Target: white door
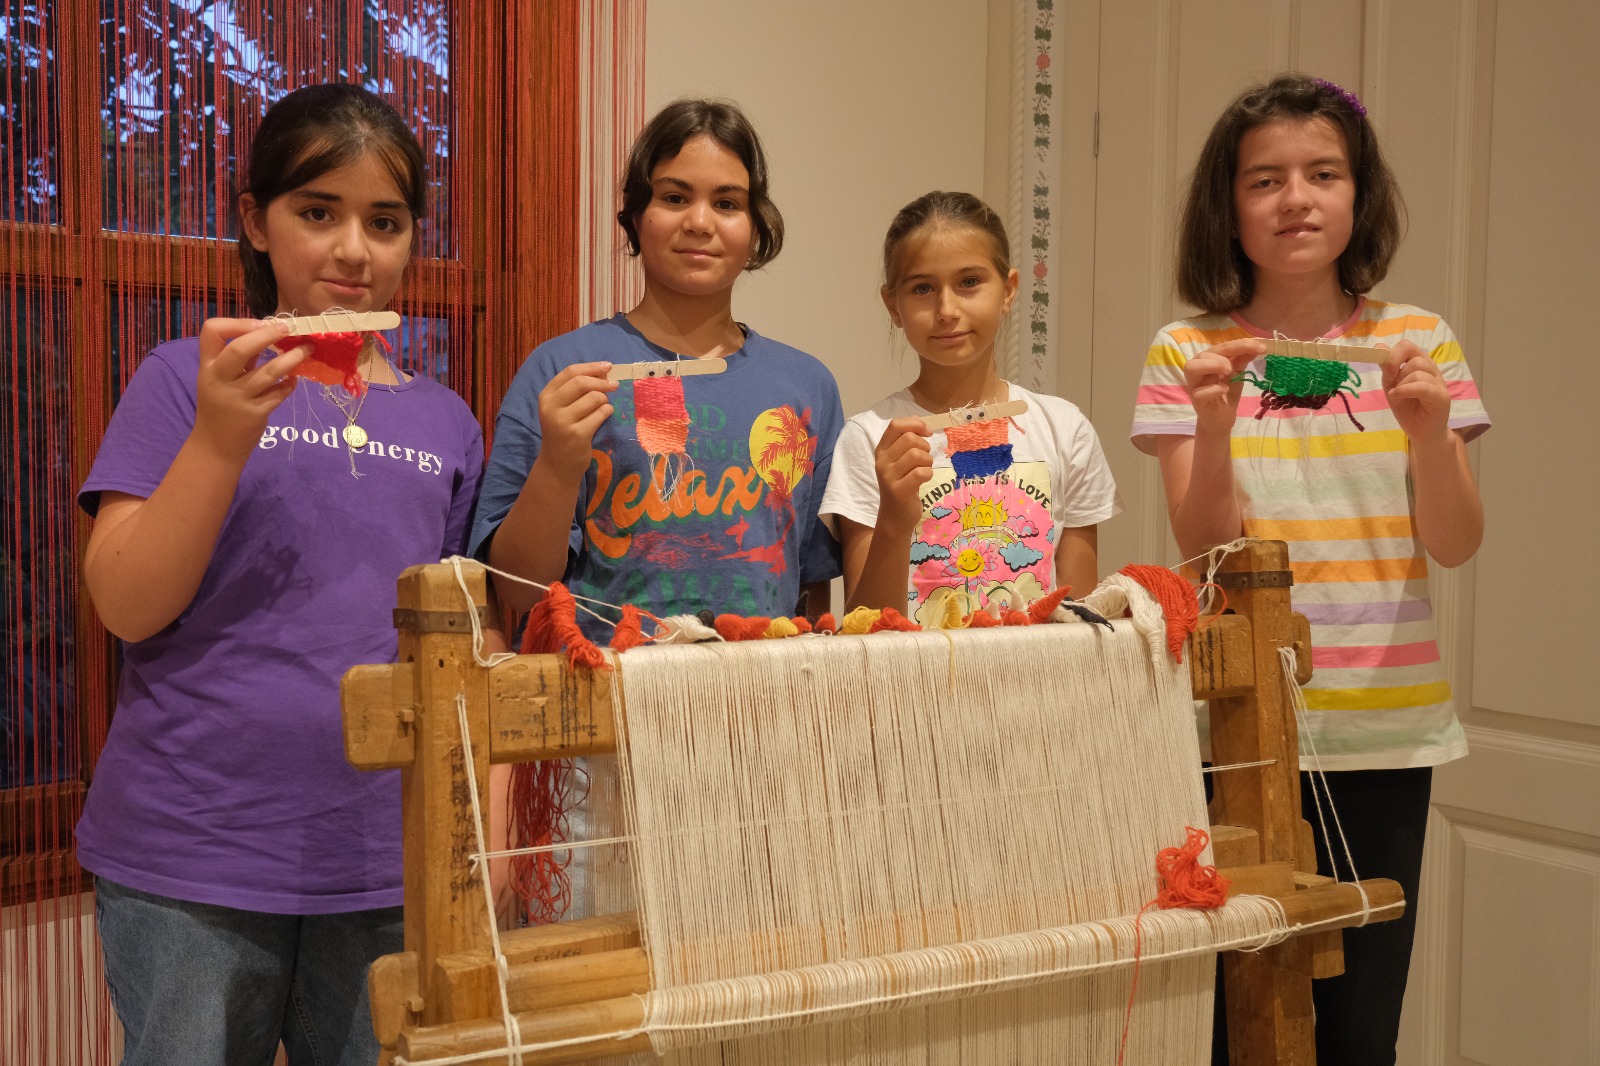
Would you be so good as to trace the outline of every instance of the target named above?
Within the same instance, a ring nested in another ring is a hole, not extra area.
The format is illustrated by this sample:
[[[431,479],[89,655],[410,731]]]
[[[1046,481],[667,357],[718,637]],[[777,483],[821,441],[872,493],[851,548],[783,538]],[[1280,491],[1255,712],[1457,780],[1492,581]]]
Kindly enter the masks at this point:
[[[1600,435],[1578,409],[1599,365],[1585,319],[1600,303],[1600,92],[1592,66],[1600,48],[1600,4],[1592,0],[1204,0],[1127,0],[1113,6],[1070,0],[1057,6],[1067,33],[1064,62],[1098,74],[1066,97],[1066,128],[1099,129],[1094,166],[1064,166],[1066,217],[1094,219],[1066,237],[1065,277],[1092,275],[1090,368],[1084,375],[1082,346],[1064,345],[1061,382],[1089,380],[1085,405],[1105,442],[1129,511],[1102,530],[1103,565],[1174,559],[1156,465],[1126,443],[1142,355],[1155,329],[1183,312],[1171,294],[1171,248],[1184,178],[1214,117],[1237,91],[1282,69],[1300,69],[1354,88],[1368,104],[1409,205],[1409,232],[1397,265],[1378,293],[1440,311],[1457,329],[1495,425],[1472,449],[1488,516],[1485,541],[1475,561],[1435,579],[1441,638],[1473,754],[1437,771],[1416,949],[1400,1061],[1431,1066],[1593,1066],[1600,1063],[1600,690],[1591,674],[1600,659]],[[1086,136],[1062,146],[1079,164],[1095,143]]]

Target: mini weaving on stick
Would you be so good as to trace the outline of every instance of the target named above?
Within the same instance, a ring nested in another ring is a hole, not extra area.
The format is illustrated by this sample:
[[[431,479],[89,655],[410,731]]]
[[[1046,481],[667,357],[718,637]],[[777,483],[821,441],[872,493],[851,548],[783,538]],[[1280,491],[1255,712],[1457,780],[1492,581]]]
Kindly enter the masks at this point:
[[[1234,378],[1254,384],[1262,393],[1261,403],[1255,417],[1261,420],[1269,410],[1298,409],[1321,410],[1336,396],[1343,402],[1347,416],[1359,431],[1365,428],[1354,416],[1348,399],[1357,396],[1362,375],[1349,364],[1355,360],[1385,365],[1389,357],[1388,349],[1363,345],[1343,345],[1325,341],[1303,341],[1277,337],[1270,342],[1275,351],[1265,356],[1264,376],[1258,377],[1246,369]]]
[[[1028,405],[1023,399],[982,405],[974,408],[966,408],[924,418],[924,425],[930,430],[944,430],[947,442],[947,452],[959,481],[978,480],[1009,469],[1013,461],[1013,451],[1009,436],[1012,416],[1026,412]]]
[[[663,501],[670,499],[679,480],[693,465],[686,448],[690,423],[684,395],[683,377],[723,373],[727,363],[721,359],[679,359],[674,361],[616,364],[606,374],[612,380],[633,382],[637,439],[650,459],[652,485]]]
[[[291,376],[302,377],[325,385],[343,387],[351,396],[362,396],[366,390],[366,385],[360,374],[359,365],[369,331],[387,348],[388,344],[376,330],[393,328],[399,324],[399,315],[393,312],[357,313],[331,308],[319,316],[282,316],[289,324],[289,337],[304,337],[311,342],[312,350],[309,356],[289,372]]]
[[[691,463],[686,447],[690,421],[685,403],[683,381],[679,376],[638,379],[634,383],[637,440],[650,458],[652,483],[663,500],[669,499],[679,479]]]

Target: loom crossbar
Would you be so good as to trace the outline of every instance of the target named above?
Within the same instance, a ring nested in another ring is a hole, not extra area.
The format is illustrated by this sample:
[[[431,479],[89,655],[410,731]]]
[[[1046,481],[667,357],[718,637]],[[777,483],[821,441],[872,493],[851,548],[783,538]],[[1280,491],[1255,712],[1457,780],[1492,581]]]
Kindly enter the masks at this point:
[[[507,1047],[479,877],[459,860],[474,853],[471,813],[462,799],[469,771],[485,794],[488,764],[599,754],[617,750],[611,672],[570,671],[557,656],[517,656],[488,669],[473,661],[471,625],[455,570],[441,565],[411,568],[399,580],[400,662],[354,667],[343,679],[346,755],[358,769],[401,769],[405,834],[406,951],[378,960],[369,978],[375,1028],[387,1062],[398,1054],[411,1063]],[[1191,637],[1186,648],[1195,698],[1211,700],[1213,761],[1219,765],[1256,764],[1216,775],[1211,815],[1214,859],[1240,892],[1277,898],[1291,929],[1308,925],[1316,930],[1257,952],[1224,955],[1230,1046],[1234,1063],[1315,1063],[1309,980],[1342,972],[1341,928],[1397,917],[1405,903],[1395,882],[1371,878],[1356,886],[1317,876],[1310,827],[1300,816],[1296,723],[1285,699],[1278,648],[1292,646],[1297,680],[1310,677],[1309,626],[1290,611],[1288,551],[1281,542],[1256,542],[1227,559],[1219,576],[1232,612],[1213,619]],[[502,933],[508,1004],[526,1043],[567,1042],[564,1047],[523,1054],[527,1065],[572,1062],[650,1049],[649,1039],[639,1032],[650,974],[635,915],[622,914]],[[475,743],[469,768],[458,728],[458,702],[487,743]],[[477,610],[487,601],[483,570],[468,568],[466,584]]]

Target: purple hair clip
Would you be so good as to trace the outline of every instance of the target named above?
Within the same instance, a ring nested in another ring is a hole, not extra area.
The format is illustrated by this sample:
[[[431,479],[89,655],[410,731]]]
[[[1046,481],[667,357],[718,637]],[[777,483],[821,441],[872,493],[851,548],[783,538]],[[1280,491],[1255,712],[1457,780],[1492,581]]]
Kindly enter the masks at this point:
[[[1331,81],[1320,77],[1313,79],[1315,85],[1322,90],[1338,95],[1359,115],[1364,118],[1368,115],[1367,109],[1361,102],[1356,94]]]

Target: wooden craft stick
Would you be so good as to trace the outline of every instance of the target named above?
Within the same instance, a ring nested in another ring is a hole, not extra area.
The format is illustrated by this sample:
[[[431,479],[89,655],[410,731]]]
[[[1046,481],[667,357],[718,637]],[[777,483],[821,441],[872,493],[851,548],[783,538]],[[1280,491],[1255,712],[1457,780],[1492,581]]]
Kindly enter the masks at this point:
[[[1021,399],[981,405],[924,417],[924,423],[930,431],[937,431],[958,425],[963,425],[1015,416],[1025,413],[1028,409],[1027,401]]]
[[[614,365],[607,375],[610,380],[620,381],[664,377],[682,377],[722,373],[726,368],[726,360],[719,358],[697,358],[672,361],[643,362]]]
[[[281,320],[290,323],[289,336],[329,333],[368,332],[395,329],[400,323],[400,315],[392,311],[366,312],[357,313],[338,310],[334,310],[318,315],[289,317]]]
[[[1331,341],[1305,341],[1282,338],[1270,340],[1271,354],[1293,357],[1329,361],[1372,363],[1382,366],[1387,365],[1390,355],[1390,350],[1379,346],[1348,344]]]

